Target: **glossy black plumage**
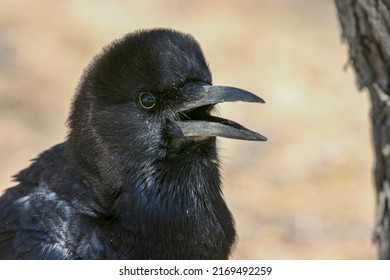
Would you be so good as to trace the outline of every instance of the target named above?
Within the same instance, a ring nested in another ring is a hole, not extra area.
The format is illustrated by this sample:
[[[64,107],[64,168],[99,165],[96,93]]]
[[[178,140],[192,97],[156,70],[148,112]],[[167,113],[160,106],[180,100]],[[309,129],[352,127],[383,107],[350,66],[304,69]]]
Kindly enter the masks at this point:
[[[0,259],[224,259],[228,258],[235,240],[234,222],[222,196],[218,157],[215,136],[252,140],[266,140],[266,138],[234,122],[210,115],[215,104],[221,102],[243,101],[248,102],[264,102],[259,98],[248,92],[236,88],[211,86],[211,74],[198,43],[189,35],[166,29],[155,29],[132,33],[106,47],[92,62],[84,73],[76,93],[68,120],[69,130],[67,140],[44,152],[34,160],[32,165],[15,176],[18,185],[8,190],[0,199]]]

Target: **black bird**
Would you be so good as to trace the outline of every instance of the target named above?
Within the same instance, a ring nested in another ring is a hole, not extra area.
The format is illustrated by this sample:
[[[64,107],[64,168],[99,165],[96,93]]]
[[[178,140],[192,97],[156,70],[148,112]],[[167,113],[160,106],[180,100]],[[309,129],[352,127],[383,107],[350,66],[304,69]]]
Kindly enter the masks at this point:
[[[0,199],[0,259],[227,259],[235,240],[234,221],[221,193],[220,165],[216,147],[216,136],[248,140],[267,140],[264,136],[249,130],[234,122],[212,115],[215,104],[222,102],[244,101],[263,103],[262,99],[251,93],[237,88],[211,85],[211,74],[200,47],[192,36],[167,29],[154,29],[135,32],[115,41],[96,56],[85,72],[76,91],[68,121],[69,131],[66,141],[44,152],[28,167],[14,177],[19,184],[8,190]]]

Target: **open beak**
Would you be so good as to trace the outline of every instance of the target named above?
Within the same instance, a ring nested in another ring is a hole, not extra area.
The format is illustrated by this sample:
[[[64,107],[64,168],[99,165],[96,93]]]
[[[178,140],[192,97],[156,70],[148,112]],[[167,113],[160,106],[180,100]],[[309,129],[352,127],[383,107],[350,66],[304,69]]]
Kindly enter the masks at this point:
[[[263,99],[247,91],[237,88],[226,86],[215,86],[199,84],[189,84],[183,88],[183,95],[186,99],[178,109],[180,119],[173,122],[175,127],[176,137],[199,137],[216,136],[235,139],[259,141],[267,141],[266,137],[256,132],[252,131],[233,121],[210,115],[210,108],[217,103],[242,101],[247,102],[265,103]]]

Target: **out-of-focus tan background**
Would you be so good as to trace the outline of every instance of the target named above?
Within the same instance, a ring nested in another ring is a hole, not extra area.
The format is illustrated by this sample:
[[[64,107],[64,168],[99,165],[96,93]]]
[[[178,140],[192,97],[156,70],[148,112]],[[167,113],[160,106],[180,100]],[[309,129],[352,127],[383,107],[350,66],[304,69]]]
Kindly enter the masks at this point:
[[[66,131],[65,123],[71,99],[81,73],[92,57],[111,41],[139,28],[168,27],[191,33],[200,43],[213,73],[214,83],[241,87],[256,93],[268,102],[263,105],[239,103],[221,105],[219,110],[222,116],[232,119],[267,136],[270,141],[260,143],[220,139],[224,170],[224,192],[230,208],[235,217],[239,238],[233,259],[371,259],[376,257],[375,246],[370,242],[375,212],[375,194],[371,176],[373,163],[369,117],[369,101],[366,92],[360,93],[356,90],[352,68],[343,70],[348,61],[346,45],[342,44],[334,1],[279,0],[213,1],[26,1],[1,0],[0,7],[0,191],[12,185],[11,176],[28,165],[30,160],[45,149],[65,139]]]

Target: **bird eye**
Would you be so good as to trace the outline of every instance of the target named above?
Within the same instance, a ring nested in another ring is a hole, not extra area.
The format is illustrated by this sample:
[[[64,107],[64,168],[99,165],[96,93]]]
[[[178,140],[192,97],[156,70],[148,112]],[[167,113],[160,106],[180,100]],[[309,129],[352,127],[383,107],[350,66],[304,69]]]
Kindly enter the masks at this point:
[[[148,93],[141,93],[139,97],[139,101],[142,106],[146,109],[150,109],[155,106],[156,102],[155,97],[152,95]]]

